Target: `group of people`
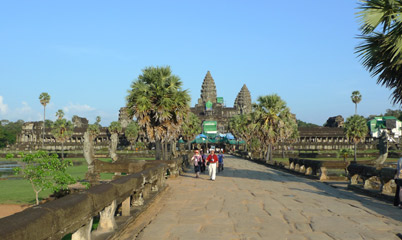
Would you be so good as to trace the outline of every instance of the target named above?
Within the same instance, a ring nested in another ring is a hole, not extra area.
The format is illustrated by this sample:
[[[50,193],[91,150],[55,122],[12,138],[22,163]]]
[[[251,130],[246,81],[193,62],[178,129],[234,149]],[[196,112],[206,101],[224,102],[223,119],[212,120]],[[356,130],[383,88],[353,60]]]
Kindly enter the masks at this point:
[[[200,175],[200,172],[205,172],[206,168],[207,165],[208,167],[208,171],[210,179],[210,180],[214,181],[216,177],[216,171],[220,172],[223,171],[223,167],[224,165],[223,160],[224,156],[223,153],[218,151],[218,155],[215,154],[215,149],[211,149],[209,155],[203,154],[201,151],[201,155],[199,151],[200,150],[195,150],[194,155],[191,159],[193,163],[194,167],[194,169],[197,179]]]

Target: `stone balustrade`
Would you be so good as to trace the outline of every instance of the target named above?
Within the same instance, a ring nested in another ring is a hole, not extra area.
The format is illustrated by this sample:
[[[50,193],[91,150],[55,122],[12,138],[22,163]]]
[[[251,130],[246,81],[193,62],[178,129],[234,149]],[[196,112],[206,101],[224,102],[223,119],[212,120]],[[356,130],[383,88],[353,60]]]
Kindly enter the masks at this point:
[[[396,173],[396,169],[388,167],[381,168],[377,168],[373,166],[364,165],[360,164],[350,164],[347,169],[348,170],[349,186],[354,187],[359,187],[366,190],[370,190],[374,193],[390,195],[395,193],[396,187],[394,180],[394,177]]]
[[[324,180],[328,180],[329,178],[328,173],[328,169],[344,169],[348,166],[348,162],[334,161],[323,161],[311,160],[295,158],[289,158],[289,170],[295,171],[306,175],[313,176],[318,176],[321,181]]]
[[[0,239],[7,240],[22,239],[26,240],[55,239],[60,239],[67,234],[72,233],[72,239],[76,240],[81,239],[91,239],[92,234],[106,233],[113,234],[117,227],[115,218],[116,216],[116,209],[119,208],[121,216],[129,217],[136,207],[142,206],[150,197],[152,193],[156,193],[164,188],[167,175],[174,176],[180,173],[185,165],[189,164],[188,154],[172,160],[162,162],[157,160],[152,164],[148,163],[142,171],[118,178],[108,183],[97,185],[83,192],[77,193],[27,209],[19,213],[0,219]],[[99,216],[99,224],[97,230],[91,233],[93,218]]]

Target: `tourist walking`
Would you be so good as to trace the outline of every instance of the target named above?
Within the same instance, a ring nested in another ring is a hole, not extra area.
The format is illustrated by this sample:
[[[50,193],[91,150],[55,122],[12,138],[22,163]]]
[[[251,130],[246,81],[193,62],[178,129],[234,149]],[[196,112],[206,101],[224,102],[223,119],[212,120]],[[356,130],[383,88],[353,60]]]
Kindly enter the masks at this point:
[[[224,156],[222,152],[218,151],[218,172],[224,171],[223,170],[224,164],[223,162]]]
[[[203,163],[201,155],[200,155],[198,150],[195,150],[195,153],[191,159],[193,161],[194,169],[196,176],[196,178],[198,178],[201,170],[201,165],[202,167]]]
[[[215,153],[214,149],[211,149],[210,154],[207,158],[207,163],[209,163],[209,169],[208,167],[209,175],[210,179],[214,181],[216,177],[216,171],[218,163],[218,157]]]
[[[395,177],[395,182],[397,186],[397,187],[394,200],[394,206],[397,206],[402,209],[402,158],[399,158],[398,162],[397,163],[397,171]]]
[[[205,172],[206,168],[206,161],[207,155],[205,153],[201,152],[202,154],[201,153],[202,157],[202,163],[200,171],[201,169],[201,173]]]

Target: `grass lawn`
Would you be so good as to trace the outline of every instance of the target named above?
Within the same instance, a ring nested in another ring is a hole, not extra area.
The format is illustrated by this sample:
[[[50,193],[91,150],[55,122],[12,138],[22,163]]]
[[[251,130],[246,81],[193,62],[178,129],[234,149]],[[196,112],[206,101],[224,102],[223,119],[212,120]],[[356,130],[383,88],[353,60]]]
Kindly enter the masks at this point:
[[[35,204],[35,194],[28,180],[18,178],[18,176],[16,176],[6,180],[0,180],[0,204]],[[84,158],[78,159],[72,159],[74,166],[68,168],[67,172],[75,178],[84,179],[87,171],[87,164]],[[113,178],[114,173],[101,173],[101,180],[109,180]],[[52,193],[49,189],[45,191],[41,191],[39,195],[40,199],[46,198]],[[103,160],[111,162],[111,159],[101,159]]]

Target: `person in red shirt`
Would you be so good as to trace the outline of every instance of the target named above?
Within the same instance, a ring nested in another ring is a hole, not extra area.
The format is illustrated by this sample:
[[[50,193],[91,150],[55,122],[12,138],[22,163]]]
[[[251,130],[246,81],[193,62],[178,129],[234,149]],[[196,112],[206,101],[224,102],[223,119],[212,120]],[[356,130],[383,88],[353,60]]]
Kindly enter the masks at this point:
[[[216,170],[218,166],[218,157],[215,153],[214,149],[211,149],[211,153],[210,154],[207,158],[207,162],[209,163],[209,168],[208,168],[210,180],[214,181],[216,177]]]

